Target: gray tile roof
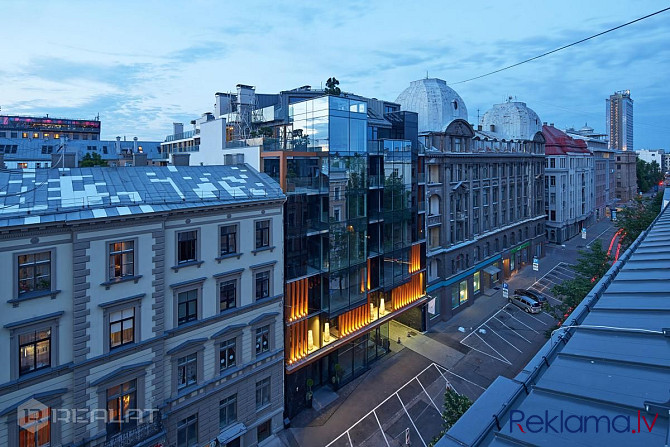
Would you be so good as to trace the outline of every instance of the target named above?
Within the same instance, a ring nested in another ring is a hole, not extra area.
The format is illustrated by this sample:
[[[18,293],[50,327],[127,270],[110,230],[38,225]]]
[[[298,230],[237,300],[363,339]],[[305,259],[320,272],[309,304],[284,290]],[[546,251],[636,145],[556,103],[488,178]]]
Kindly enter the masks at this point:
[[[258,172],[247,164],[222,166],[144,167],[39,169],[16,171],[0,171],[0,227],[6,227],[83,220],[160,212],[179,209],[213,206],[232,203],[284,198],[279,185],[265,174]]]
[[[669,405],[662,411],[658,404],[670,401],[670,278],[670,207],[666,207],[656,220],[615,265],[566,321],[565,328],[558,330],[521,373],[512,380],[500,376],[439,442],[437,446],[516,446],[527,445],[620,446],[643,445],[647,447],[666,446],[669,438]],[[567,432],[579,428],[579,421],[574,418],[560,430],[560,411],[566,422],[569,415],[608,417],[600,419],[598,433],[594,418],[577,433]],[[550,428],[545,424],[530,426],[534,429],[541,428],[537,433],[530,432],[525,422],[532,415],[538,415],[545,421],[557,415]],[[650,433],[645,421],[650,426],[658,412],[658,417]],[[525,434],[516,426],[520,422],[525,429]],[[510,419],[520,419],[523,411],[524,420],[517,422]]]

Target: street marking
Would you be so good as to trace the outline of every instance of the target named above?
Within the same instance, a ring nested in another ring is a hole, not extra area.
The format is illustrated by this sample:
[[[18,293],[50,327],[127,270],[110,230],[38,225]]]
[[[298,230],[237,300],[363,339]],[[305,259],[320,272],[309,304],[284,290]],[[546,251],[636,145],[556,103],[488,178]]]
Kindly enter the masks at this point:
[[[487,389],[486,388],[481,386],[476,383],[449,370],[436,364],[437,365],[439,371],[440,368],[444,369],[444,372],[447,372],[463,380],[464,381],[469,383],[483,390]]]
[[[493,318],[497,315],[503,310],[501,309],[498,310],[498,311],[489,317],[486,321],[481,324],[469,334],[461,340],[461,343],[463,343],[466,339],[472,335],[481,327],[485,325]]]
[[[507,314],[514,319],[534,332],[538,334],[540,333],[534,329],[521,321],[521,320],[518,319],[511,313],[507,311],[506,312]]]
[[[517,334],[518,336],[522,338],[529,343],[533,344],[531,342],[516,331],[505,323],[502,319],[498,318],[498,322],[499,321],[509,329],[513,332]]]
[[[474,347],[473,347],[466,343],[464,343],[462,344],[474,351],[476,351],[491,358],[511,365],[509,362],[506,362],[503,360]]]
[[[505,360],[505,362],[511,365],[511,363],[507,360],[505,356],[504,356],[489,344],[480,336],[477,334],[476,334],[479,339],[491,349],[499,355]]]
[[[489,327],[489,330],[500,338],[516,350],[520,353],[522,353],[523,352],[510,342],[495,331]]]

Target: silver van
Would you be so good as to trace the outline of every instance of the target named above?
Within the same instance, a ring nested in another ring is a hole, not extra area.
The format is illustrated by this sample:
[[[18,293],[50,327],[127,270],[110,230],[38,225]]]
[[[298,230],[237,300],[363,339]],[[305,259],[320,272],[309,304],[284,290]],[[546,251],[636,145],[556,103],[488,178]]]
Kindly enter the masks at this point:
[[[516,294],[513,294],[508,300],[509,302],[514,304],[529,313],[539,313],[543,310],[541,304],[531,298],[530,297]]]

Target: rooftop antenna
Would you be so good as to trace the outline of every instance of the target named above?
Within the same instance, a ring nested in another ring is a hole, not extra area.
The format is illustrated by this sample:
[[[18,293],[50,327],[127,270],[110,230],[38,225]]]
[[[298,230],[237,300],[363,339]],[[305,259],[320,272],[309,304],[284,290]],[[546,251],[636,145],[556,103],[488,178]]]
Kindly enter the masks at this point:
[[[478,107],[477,112],[477,123],[479,123],[480,119],[480,110]]]

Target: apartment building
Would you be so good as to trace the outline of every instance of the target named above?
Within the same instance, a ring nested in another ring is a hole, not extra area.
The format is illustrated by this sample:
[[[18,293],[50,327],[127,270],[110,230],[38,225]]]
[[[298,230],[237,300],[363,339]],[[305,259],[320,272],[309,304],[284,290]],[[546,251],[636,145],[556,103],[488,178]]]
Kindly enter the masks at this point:
[[[545,138],[545,206],[547,217],[547,241],[560,244],[580,234],[582,230],[593,223],[594,219],[596,175],[595,166],[596,159],[587,147],[587,143],[580,139],[574,139],[552,125],[544,125],[542,132]],[[599,178],[599,186],[603,184]]]
[[[31,447],[66,445],[118,447],[133,446],[181,446],[205,445],[248,446],[265,445],[283,425],[283,247],[283,194],[274,180],[244,164],[231,166],[31,169],[0,172],[4,195],[0,196],[0,260],[6,279],[0,283],[2,314],[0,318],[0,359],[7,367],[0,372],[0,445]]]
[[[160,142],[141,140],[136,137],[129,139],[119,136],[114,140],[101,140],[101,122],[97,120],[83,120],[60,118],[4,115],[0,115],[0,154],[4,154],[5,163],[9,169],[47,168],[52,166],[52,155],[67,153],[74,154],[75,160],[79,161],[88,155],[98,157],[112,166],[129,166],[134,164],[134,157],[139,156],[144,164],[165,165],[168,161],[168,155],[161,153]]]
[[[425,79],[414,82],[398,97],[403,109],[419,111],[419,122],[429,123],[420,134],[419,139],[425,147],[428,198],[427,235],[428,294],[434,298],[428,308],[431,321],[445,320],[472,303],[474,299],[488,293],[522,266],[541,256],[544,238],[544,142],[539,117],[522,102],[510,102],[496,105],[484,115],[476,129],[468,123],[463,99],[442,80]],[[427,114],[434,119],[422,119],[422,114]]]

